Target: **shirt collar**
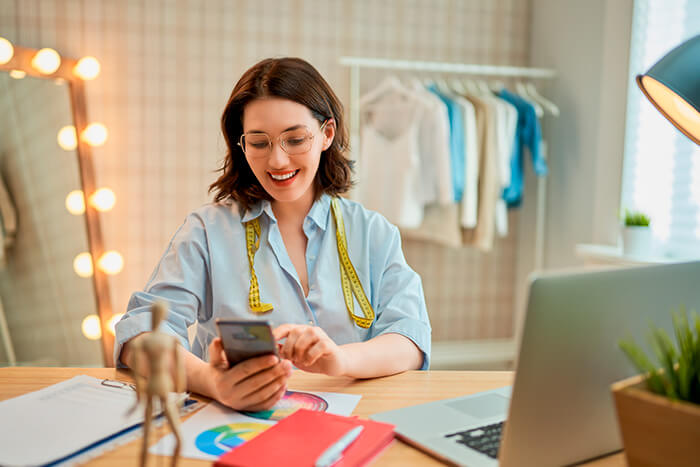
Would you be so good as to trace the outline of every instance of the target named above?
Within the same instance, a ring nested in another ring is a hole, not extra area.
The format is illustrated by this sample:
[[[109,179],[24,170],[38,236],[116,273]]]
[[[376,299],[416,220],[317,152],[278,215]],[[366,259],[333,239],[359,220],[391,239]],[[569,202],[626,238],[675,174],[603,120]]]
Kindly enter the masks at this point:
[[[319,228],[326,230],[330,211],[331,197],[324,193],[319,200],[315,201],[306,217],[309,218],[316,223]],[[264,212],[274,223],[276,220],[269,200],[261,200],[246,211],[242,218],[241,222],[244,223],[257,218]]]
[[[331,198],[329,195],[324,193],[319,200],[315,201],[306,217],[309,218],[316,223],[318,227],[325,231],[327,227],[328,222],[328,218],[330,210]]]
[[[271,219],[276,221],[273,213],[271,207],[270,200],[261,200],[255,204],[247,209],[241,220],[242,223],[244,223],[257,218],[264,212],[267,213],[270,218]]]

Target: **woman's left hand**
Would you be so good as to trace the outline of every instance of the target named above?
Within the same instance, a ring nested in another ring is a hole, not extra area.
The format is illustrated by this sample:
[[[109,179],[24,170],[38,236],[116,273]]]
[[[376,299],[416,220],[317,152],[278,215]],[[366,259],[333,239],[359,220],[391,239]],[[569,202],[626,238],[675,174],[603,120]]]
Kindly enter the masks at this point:
[[[341,376],[345,374],[347,366],[345,353],[320,327],[316,326],[293,324],[283,324],[273,330],[273,335],[277,341],[286,338],[285,344],[279,344],[280,358],[289,359],[298,368],[308,372],[321,373],[331,376]]]

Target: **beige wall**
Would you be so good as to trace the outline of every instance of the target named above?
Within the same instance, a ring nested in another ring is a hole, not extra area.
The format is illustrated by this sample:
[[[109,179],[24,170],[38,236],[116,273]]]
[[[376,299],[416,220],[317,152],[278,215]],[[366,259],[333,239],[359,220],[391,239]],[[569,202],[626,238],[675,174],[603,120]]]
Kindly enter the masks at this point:
[[[546,180],[547,188],[543,267],[549,270],[583,265],[583,260],[575,255],[576,244],[584,243],[616,244],[619,230],[619,210],[628,82],[628,72],[633,0],[592,0],[584,2],[577,0],[534,0],[531,9],[531,33],[530,48],[531,66],[555,68],[559,77],[543,84],[542,92],[560,107],[561,117],[544,120],[543,137],[547,141],[550,173]],[[517,324],[522,321],[526,305],[528,276],[533,269],[534,257],[527,247],[534,242],[535,181],[529,173],[526,179],[525,202],[521,212],[521,230],[517,245],[516,306]]]
[[[118,249],[125,258],[125,269],[110,281],[114,311],[124,310],[130,294],[144,285],[174,231],[189,211],[208,201],[207,188],[224,153],[224,144],[219,132],[219,116],[236,79],[248,67],[265,56],[297,55],[309,60],[323,73],[345,103],[349,100],[348,72],[336,63],[341,55],[431,60],[502,65],[528,65],[530,31],[530,1],[526,0],[325,0],[265,1],[199,0],[100,1],[54,0],[16,2],[0,0],[0,31],[12,41],[31,47],[50,46],[69,56],[95,55],[102,62],[102,75],[87,85],[89,119],[106,123],[111,135],[106,145],[94,151],[98,185],[111,187],[117,195],[117,206],[102,218],[106,249]],[[405,244],[407,259],[422,274],[436,340],[511,336],[517,221],[513,216],[510,237],[499,242],[495,251],[488,255],[470,250],[453,250],[411,241]],[[381,73],[363,74],[363,90],[381,78]]]

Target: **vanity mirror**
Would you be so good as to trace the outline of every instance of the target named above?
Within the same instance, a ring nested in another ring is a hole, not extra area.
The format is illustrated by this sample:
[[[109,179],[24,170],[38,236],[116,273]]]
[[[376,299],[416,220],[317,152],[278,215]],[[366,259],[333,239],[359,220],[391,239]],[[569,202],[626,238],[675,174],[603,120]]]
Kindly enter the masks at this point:
[[[15,46],[0,37],[0,250],[0,364],[25,364],[47,366],[113,366],[112,350],[114,337],[109,329],[112,314],[106,273],[119,270],[121,259],[117,252],[104,252],[98,209],[104,210],[115,200],[110,190],[97,190],[91,158],[91,146],[103,144],[107,134],[103,126],[88,124],[83,80],[95,76],[100,64],[90,58],[79,61],[60,56],[50,49],[38,50]]]

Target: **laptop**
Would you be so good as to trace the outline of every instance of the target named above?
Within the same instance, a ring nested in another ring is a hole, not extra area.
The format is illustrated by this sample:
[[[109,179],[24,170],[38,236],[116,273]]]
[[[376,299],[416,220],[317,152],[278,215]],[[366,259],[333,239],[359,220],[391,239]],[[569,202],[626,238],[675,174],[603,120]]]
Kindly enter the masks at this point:
[[[513,386],[375,414],[370,419],[394,424],[399,438],[449,463],[473,466],[545,466],[566,465],[609,454],[622,449],[610,384],[637,373],[618,347],[619,339],[631,337],[649,353],[647,338],[650,322],[667,330],[672,335],[671,311],[683,306],[700,311],[700,261],[633,268],[550,274],[531,279],[527,309]]]

